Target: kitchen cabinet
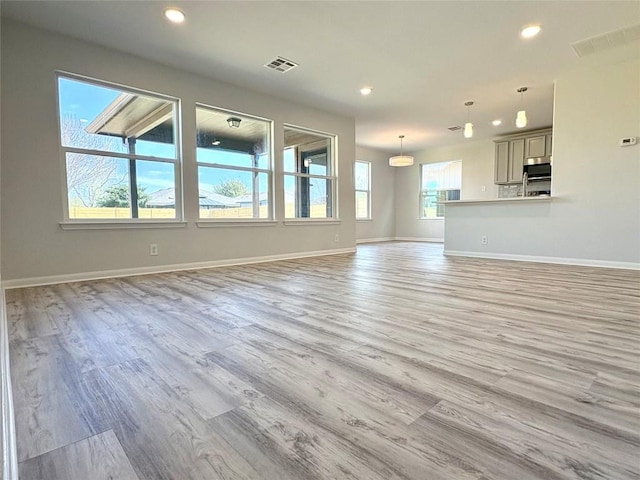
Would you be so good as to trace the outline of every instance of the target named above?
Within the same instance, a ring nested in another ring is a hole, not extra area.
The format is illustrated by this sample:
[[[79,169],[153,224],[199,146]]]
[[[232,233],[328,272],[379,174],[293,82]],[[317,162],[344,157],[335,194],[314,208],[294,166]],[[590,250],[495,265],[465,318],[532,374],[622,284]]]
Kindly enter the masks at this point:
[[[497,184],[504,184],[509,183],[509,144],[508,140],[503,142],[497,142],[495,146],[495,178],[494,182]]]
[[[548,133],[545,137],[546,141],[545,142],[545,156],[552,156],[552,135]]]
[[[539,136],[529,137],[525,139],[525,158],[536,157],[544,157],[546,152],[546,135],[540,135]]]
[[[526,132],[521,132],[494,140],[495,144],[495,160],[494,183],[500,185],[521,183],[523,178],[523,166],[526,162],[527,158],[533,157],[537,158],[551,155],[552,143],[552,132],[550,128]]]
[[[495,149],[495,168],[494,183],[499,184],[503,184],[518,183],[522,181],[523,173],[523,168],[525,148],[525,139],[515,139],[517,140],[496,142]]]
[[[517,139],[509,142],[509,183],[517,183],[522,182],[523,176],[523,167],[525,156],[525,139]]]

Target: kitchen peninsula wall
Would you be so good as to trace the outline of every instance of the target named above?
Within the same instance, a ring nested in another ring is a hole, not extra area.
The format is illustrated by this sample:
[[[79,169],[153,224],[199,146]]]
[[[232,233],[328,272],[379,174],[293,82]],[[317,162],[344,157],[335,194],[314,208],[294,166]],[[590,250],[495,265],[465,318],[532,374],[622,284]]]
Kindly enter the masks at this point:
[[[640,66],[635,45],[585,57],[581,67],[564,75],[556,81],[554,106],[553,149],[553,190],[551,200],[540,202],[496,202],[448,205],[446,211],[445,254],[640,269],[640,190],[637,185],[640,174],[640,146],[618,147],[619,138],[640,135]],[[485,235],[489,242],[481,244]]]

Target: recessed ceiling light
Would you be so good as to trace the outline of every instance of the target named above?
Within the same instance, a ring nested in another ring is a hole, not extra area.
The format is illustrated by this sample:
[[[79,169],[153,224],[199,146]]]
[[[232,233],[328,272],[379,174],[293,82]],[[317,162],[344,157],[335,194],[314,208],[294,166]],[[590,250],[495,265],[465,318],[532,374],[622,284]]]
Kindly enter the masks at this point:
[[[493,120],[492,123],[493,126],[500,126],[502,124],[502,120],[500,119],[495,119],[497,120]]]
[[[541,30],[541,26],[537,24],[529,24],[531,25],[526,25],[521,29],[520,33],[521,37],[527,39],[532,38],[539,34]]]
[[[360,91],[361,95],[366,96],[371,94],[373,89],[372,87],[364,87],[360,89]]]
[[[163,12],[163,16],[173,23],[183,23],[185,19],[185,13],[180,10],[176,8],[166,8]]]

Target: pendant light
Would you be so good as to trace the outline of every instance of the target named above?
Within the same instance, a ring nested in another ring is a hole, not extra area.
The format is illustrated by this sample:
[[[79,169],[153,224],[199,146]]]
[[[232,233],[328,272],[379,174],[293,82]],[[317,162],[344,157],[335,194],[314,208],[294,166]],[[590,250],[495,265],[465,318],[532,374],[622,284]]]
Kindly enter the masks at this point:
[[[404,135],[399,135],[400,143],[400,149],[401,151],[399,156],[394,156],[389,158],[389,165],[391,166],[398,167],[409,166],[413,165],[414,161],[414,156],[403,155],[403,141]]]
[[[465,123],[464,130],[463,134],[464,138],[472,138],[473,136],[473,123],[470,122],[470,107],[475,103],[472,101],[469,101],[465,102],[465,106],[467,106],[467,122]]]
[[[523,94],[529,89],[526,87],[521,87],[516,91],[521,94],[521,109],[517,113],[515,124],[517,128],[523,128],[527,126],[527,121],[526,112],[523,105]]]

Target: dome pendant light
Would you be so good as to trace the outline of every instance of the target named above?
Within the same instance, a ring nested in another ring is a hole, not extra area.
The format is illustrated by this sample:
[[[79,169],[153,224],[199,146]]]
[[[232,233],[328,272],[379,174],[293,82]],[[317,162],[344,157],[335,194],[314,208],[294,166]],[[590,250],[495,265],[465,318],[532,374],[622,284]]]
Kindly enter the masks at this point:
[[[517,128],[523,128],[527,126],[527,121],[526,112],[523,106],[523,94],[529,89],[526,87],[521,87],[516,91],[521,94],[521,109],[517,113],[515,124]]]
[[[403,155],[403,150],[402,146],[404,135],[399,135],[401,151],[399,156],[394,156],[389,158],[389,165],[395,167],[411,166],[414,162],[414,156]]]
[[[465,123],[464,130],[463,134],[464,138],[472,138],[473,136],[473,123],[470,122],[470,107],[475,103],[472,101],[467,101],[469,102],[465,102],[465,106],[467,106],[467,113],[468,113],[467,117],[467,122]]]

